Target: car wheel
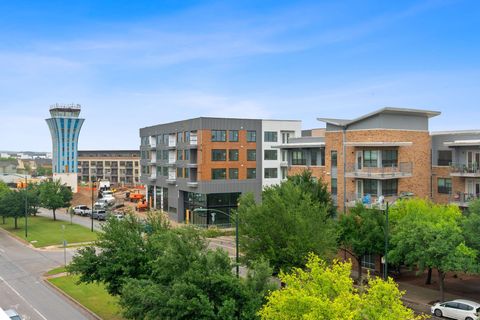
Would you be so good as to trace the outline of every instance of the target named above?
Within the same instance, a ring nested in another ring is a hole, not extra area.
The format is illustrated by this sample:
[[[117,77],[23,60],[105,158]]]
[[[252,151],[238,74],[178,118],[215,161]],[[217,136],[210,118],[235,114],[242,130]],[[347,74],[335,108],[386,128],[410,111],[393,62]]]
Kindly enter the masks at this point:
[[[434,312],[435,316],[440,317],[444,316],[443,315],[442,311],[438,309],[435,309]]]
[[[471,317],[467,317],[465,320],[473,320]]]

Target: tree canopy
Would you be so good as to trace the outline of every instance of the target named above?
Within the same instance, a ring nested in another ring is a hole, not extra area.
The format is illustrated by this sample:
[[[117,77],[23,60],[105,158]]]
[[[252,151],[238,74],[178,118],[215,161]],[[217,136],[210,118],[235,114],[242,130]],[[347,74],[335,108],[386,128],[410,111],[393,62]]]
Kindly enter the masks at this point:
[[[398,201],[391,211],[392,230],[391,239],[392,248],[388,255],[389,260],[395,263],[403,263],[408,266],[417,268],[421,272],[429,268],[436,269],[438,273],[440,294],[442,301],[444,298],[444,280],[446,272],[452,271],[465,272],[478,272],[478,266],[476,262],[477,252],[466,245],[461,225],[463,219],[462,214],[457,206],[446,206],[419,199]]]
[[[350,276],[351,264],[347,262],[343,263],[336,261],[330,266],[317,256],[310,254],[305,268],[293,268],[291,273],[281,273],[280,278],[286,285],[283,289],[270,293],[265,304],[259,313],[262,320],[305,320],[328,319],[336,320],[344,319],[359,320],[368,319],[373,320],[377,319],[404,320],[421,319],[415,317],[413,311],[404,306],[400,299],[404,293],[399,291],[395,282],[390,278],[386,281],[376,278],[370,279],[366,287],[362,290],[356,289]]]
[[[60,208],[69,207],[71,201],[73,197],[72,191],[66,186],[61,184],[60,180],[56,180],[52,181],[46,181],[42,182],[39,186],[39,198],[42,206],[53,211],[54,220],[56,220],[56,210]]]
[[[246,261],[253,261],[263,258],[267,259],[276,274],[281,269],[286,271],[293,267],[300,267],[305,265],[307,253],[312,252],[324,258],[331,258],[337,251],[337,238],[336,221],[330,218],[329,204],[324,204],[314,199],[299,186],[289,180],[278,185],[266,188],[262,194],[262,203],[256,204],[251,194],[246,194],[241,197],[238,210],[240,245]]]

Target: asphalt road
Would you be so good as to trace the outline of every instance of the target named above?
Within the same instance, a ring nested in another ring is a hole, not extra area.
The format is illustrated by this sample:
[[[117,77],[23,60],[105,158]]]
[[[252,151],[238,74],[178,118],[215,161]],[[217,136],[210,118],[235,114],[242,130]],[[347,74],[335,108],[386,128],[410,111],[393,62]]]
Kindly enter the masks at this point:
[[[27,320],[77,320],[90,319],[87,315],[43,282],[42,277],[43,273],[55,267],[62,265],[64,260],[64,255],[62,250],[52,252],[32,249],[19,241],[10,237],[6,231],[0,229],[0,306],[4,309],[14,308]],[[71,259],[74,249],[67,250],[67,262]]]
[[[68,214],[66,214],[66,209],[61,209],[63,210],[57,210],[56,215],[56,219],[59,220],[65,221],[69,223],[72,221],[73,223],[81,225],[86,227],[90,229],[91,227],[91,218],[77,215],[73,215],[72,217]],[[46,217],[51,218],[53,219],[53,215],[52,211],[48,210],[49,209],[40,208],[38,213],[37,215]],[[94,230],[100,231],[101,229],[101,223],[104,223],[97,220],[93,220],[93,226]]]

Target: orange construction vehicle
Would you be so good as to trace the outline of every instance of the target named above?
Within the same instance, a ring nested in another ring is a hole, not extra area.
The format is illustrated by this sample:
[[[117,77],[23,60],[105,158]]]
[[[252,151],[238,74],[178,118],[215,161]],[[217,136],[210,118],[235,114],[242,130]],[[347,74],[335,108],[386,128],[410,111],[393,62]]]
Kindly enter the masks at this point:
[[[138,202],[139,200],[143,200],[145,196],[138,191],[139,190],[135,190],[131,192],[129,192],[127,197],[130,202]]]
[[[140,199],[142,200],[139,200],[136,206],[136,210],[140,212],[142,211],[146,211],[148,208],[148,204],[146,200],[144,199]]]

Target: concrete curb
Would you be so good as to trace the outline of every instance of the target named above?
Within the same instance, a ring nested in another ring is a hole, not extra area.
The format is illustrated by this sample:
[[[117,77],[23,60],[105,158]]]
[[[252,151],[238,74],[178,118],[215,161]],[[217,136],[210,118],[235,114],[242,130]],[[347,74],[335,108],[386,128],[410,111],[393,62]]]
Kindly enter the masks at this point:
[[[44,276],[42,277],[42,281],[46,284],[51,288],[52,288],[66,298],[78,308],[82,310],[84,314],[93,320],[103,320],[103,318],[102,318],[89,309],[87,308],[75,299],[65,292],[48,281],[49,279],[53,278],[57,275],[53,275],[51,276]]]

